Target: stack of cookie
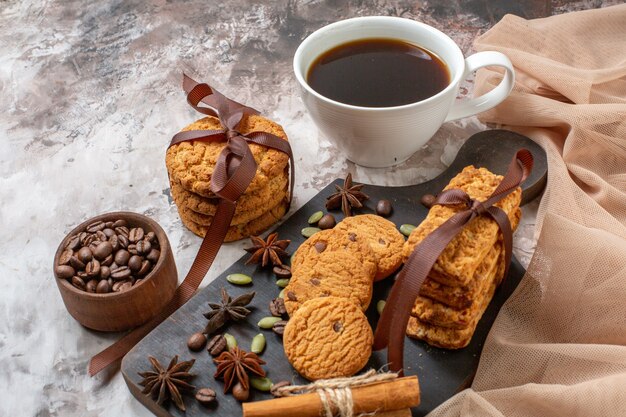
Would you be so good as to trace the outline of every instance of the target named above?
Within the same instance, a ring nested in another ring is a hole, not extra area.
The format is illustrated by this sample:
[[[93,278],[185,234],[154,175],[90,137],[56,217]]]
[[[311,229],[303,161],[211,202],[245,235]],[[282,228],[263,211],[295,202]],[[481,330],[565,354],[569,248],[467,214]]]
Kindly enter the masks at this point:
[[[177,144],[169,148],[166,155],[166,164],[169,175],[172,196],[184,225],[195,234],[204,237],[217,209],[218,198],[210,189],[211,176],[219,155],[227,144],[223,141],[210,142],[190,141]],[[258,166],[255,178],[238,201],[235,213],[225,240],[232,241],[260,234],[284,216],[288,206],[288,189],[289,183],[288,156],[282,152],[251,143],[250,148]],[[243,116],[238,128],[241,133],[260,131],[271,133],[287,141],[287,136],[279,124],[257,115]],[[222,128],[218,118],[208,116],[198,120],[182,130],[213,130]]]
[[[393,223],[379,216],[371,215],[362,215],[346,218],[332,229],[318,232],[302,244],[294,254],[291,263],[292,277],[285,291],[285,307],[291,318],[285,330],[284,337],[285,351],[290,362],[301,375],[311,380],[353,375],[365,365],[371,353],[373,335],[364,313],[372,298],[373,282],[391,275],[402,264],[402,248],[405,240]]]
[[[450,349],[459,349],[468,345],[479,320],[491,301],[495,290],[503,278],[505,269],[504,250],[498,226],[490,217],[480,216],[471,221],[448,245],[439,257],[423,285],[413,308],[407,331],[410,337],[423,340],[434,346]],[[493,193],[503,177],[494,174],[485,169],[468,166],[450,182],[446,189],[458,188],[464,191],[473,199],[484,201]],[[427,217],[411,234],[404,246],[403,253],[405,260],[423,239],[448,219],[464,208],[460,207],[435,205],[431,208]],[[507,214],[514,231],[522,214],[519,207],[521,199],[521,188],[517,189],[496,204]]]

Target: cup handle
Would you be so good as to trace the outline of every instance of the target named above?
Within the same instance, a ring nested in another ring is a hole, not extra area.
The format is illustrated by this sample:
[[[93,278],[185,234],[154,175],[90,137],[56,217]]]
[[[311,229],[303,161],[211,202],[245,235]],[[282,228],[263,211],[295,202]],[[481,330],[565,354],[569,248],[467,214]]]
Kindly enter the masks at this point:
[[[512,63],[507,56],[499,52],[493,51],[484,51],[472,55],[465,59],[465,71],[463,75],[463,80],[471,73],[481,68],[488,66],[499,66],[505,68],[505,75],[501,82],[494,89],[479,97],[458,101],[454,103],[445,120],[446,122],[472,116],[496,106],[504,100],[510,93],[513,87],[515,79],[515,75]]]

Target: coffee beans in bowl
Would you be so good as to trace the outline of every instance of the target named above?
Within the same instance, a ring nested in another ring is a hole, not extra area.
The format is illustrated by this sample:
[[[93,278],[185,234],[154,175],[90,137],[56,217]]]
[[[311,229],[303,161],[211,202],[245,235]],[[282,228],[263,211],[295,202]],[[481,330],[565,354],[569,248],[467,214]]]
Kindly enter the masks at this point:
[[[142,282],[144,277],[150,273],[160,258],[160,248],[158,240],[154,231],[147,231],[140,227],[130,227],[126,219],[121,218],[116,220],[98,221],[87,225],[84,230],[70,237],[58,260],[55,271],[58,279],[65,279],[80,291],[103,294],[128,290]]]
[[[119,331],[138,326],[153,317],[173,296],[177,283],[177,272],[167,237],[161,227],[147,216],[128,212],[118,212],[98,216],[83,223],[70,232],[58,248],[54,261],[54,273],[66,307],[72,316],[83,325],[96,330],[109,331]]]

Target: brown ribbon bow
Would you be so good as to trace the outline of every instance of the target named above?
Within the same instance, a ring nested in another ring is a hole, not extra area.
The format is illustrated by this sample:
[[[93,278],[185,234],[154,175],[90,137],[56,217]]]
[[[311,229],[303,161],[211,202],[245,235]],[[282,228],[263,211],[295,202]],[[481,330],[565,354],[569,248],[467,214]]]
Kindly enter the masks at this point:
[[[497,223],[503,236],[506,269],[503,277],[507,276],[512,250],[512,232],[510,222],[505,212],[494,204],[509,194],[527,178],[533,166],[533,156],[527,149],[521,149],[514,156],[502,181],[487,200],[483,202],[471,199],[465,192],[459,189],[452,189],[444,191],[437,197],[434,204],[447,205],[464,205],[466,209],[455,214],[421,241],[411,254],[404,267],[399,273],[377,326],[375,334],[374,349],[379,350],[387,347],[389,367],[393,371],[401,371],[403,367],[404,338],[411,310],[423,283],[441,253],[453,238],[474,218],[481,215],[488,215]]]
[[[256,110],[229,99],[205,83],[198,83],[186,75],[183,75],[183,90],[188,93],[187,100],[192,107],[202,114],[218,117],[224,129],[215,130],[197,130],[180,132],[173,137],[169,147],[185,141],[228,142],[218,157],[211,179],[210,189],[219,197],[218,207],[201,245],[197,255],[186,277],[176,290],[172,299],[158,315],[145,324],[137,328],[115,343],[92,358],[89,367],[89,372],[92,376],[119,360],[134,346],[153,329],[189,300],[196,291],[213,262],[225,238],[235,211],[237,201],[249,186],[256,174],[257,166],[248,143],[254,143],[283,152],[290,157],[290,182],[289,203],[293,195],[294,179],[294,163],[292,151],[288,141],[266,132],[253,132],[242,134],[236,130],[244,115],[259,114]],[[210,107],[199,106],[201,101]]]

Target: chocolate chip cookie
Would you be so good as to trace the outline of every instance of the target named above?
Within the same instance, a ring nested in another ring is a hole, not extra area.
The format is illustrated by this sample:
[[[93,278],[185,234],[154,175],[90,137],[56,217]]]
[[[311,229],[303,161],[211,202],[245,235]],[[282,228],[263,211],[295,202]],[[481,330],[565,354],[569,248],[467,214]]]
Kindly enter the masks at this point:
[[[373,334],[366,317],[359,306],[349,300],[336,297],[326,297],[310,300],[303,304],[291,318],[286,326],[283,338],[285,352],[289,361],[299,374],[310,380],[352,376],[365,366],[370,357],[373,340]]]
[[[307,258],[296,268],[292,268],[292,277],[284,292],[285,306],[290,317],[305,301],[316,298],[332,296],[351,300],[365,312],[371,300],[373,273],[365,268],[359,259],[347,251],[330,251],[321,253],[317,257]]]
[[[364,237],[360,236],[355,233],[343,230],[329,229],[316,233],[301,244],[292,257],[291,267],[294,272],[303,264],[314,261],[323,254],[328,252],[341,251],[349,252],[354,257],[358,260],[372,277],[376,276],[377,268],[376,256]]]
[[[376,281],[386,278],[398,269],[403,262],[402,251],[405,240],[403,236],[397,229],[395,224],[377,215],[366,214],[346,218],[334,227],[336,231],[343,231],[355,234],[357,238],[360,238],[368,242],[376,257],[377,265]]]

